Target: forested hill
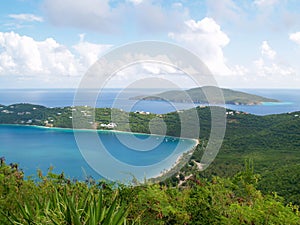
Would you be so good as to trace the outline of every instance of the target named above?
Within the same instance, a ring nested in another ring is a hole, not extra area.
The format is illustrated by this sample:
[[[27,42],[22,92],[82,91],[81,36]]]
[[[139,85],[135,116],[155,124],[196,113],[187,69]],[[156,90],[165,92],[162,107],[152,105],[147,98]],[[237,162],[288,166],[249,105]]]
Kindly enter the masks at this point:
[[[300,205],[300,131],[300,112],[287,113],[278,115],[258,116],[231,110],[227,110],[227,121],[226,134],[221,148],[216,158],[210,167],[206,170],[200,173],[200,175],[209,179],[216,175],[224,177],[233,175],[242,170],[243,166],[245,160],[250,159],[254,161],[254,171],[260,173],[263,178],[259,183],[259,188],[265,192],[270,192],[274,191],[285,197],[287,203],[290,201]],[[9,106],[1,106],[0,111],[0,124],[13,124],[36,125],[62,127],[72,127],[72,121],[73,113],[78,113],[83,116],[82,124],[87,128],[109,129],[106,127],[101,127],[101,124],[107,124],[114,122],[118,126],[113,129],[124,131],[128,131],[128,125],[126,121],[129,116],[129,126],[132,132],[149,133],[149,121],[153,122],[155,118],[163,119],[167,126],[167,134],[173,136],[180,136],[181,124],[180,122],[181,114],[188,116],[192,110],[179,111],[161,115],[141,112],[132,112],[130,113],[115,109],[104,108],[95,110],[95,121],[92,121],[92,109],[88,107],[80,107],[48,108],[41,106],[26,104],[16,104]],[[211,115],[210,108],[206,107],[197,107],[200,126],[200,140],[201,146],[195,151],[189,164],[183,168],[180,174],[187,177],[193,174],[198,174],[197,165],[200,161],[210,133],[210,125]],[[179,182],[178,173],[172,178],[174,183]],[[114,113],[115,120],[111,121],[111,113]],[[195,121],[190,121],[191,124],[195,124]]]
[[[260,104],[264,102],[279,102],[275,99],[266,98],[261,96],[250,94],[243,92],[227,89],[210,86],[201,87],[190,89],[185,91],[177,90],[168,91],[154,95],[150,96],[137,96],[132,99],[147,100],[151,101],[156,100],[178,102],[185,102],[204,103],[202,104],[209,103],[204,93],[208,93],[210,96],[214,96],[214,93],[221,90],[223,92],[224,98],[226,104],[243,105],[255,105]],[[218,103],[221,101],[217,99],[212,99],[212,103]]]

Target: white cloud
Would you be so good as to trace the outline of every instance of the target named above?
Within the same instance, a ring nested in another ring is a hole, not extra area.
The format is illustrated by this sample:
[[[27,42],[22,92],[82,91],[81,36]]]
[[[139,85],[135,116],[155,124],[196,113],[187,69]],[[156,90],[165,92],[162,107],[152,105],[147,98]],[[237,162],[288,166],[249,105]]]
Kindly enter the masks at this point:
[[[246,68],[242,66],[235,66],[233,70],[244,76],[236,76],[226,77],[216,76],[217,80],[221,86],[231,87],[250,88],[271,88],[299,88],[299,77],[296,68],[292,66],[280,57],[280,53],[271,48],[268,41],[263,41],[257,50],[259,54],[256,60],[248,64]]]
[[[282,76],[283,77],[294,75],[296,74],[296,73],[295,69],[288,65],[276,59],[276,57],[277,53],[270,47],[267,41],[263,41],[260,48],[261,50],[261,54],[260,58],[254,61],[254,65],[255,73],[259,76],[269,76],[272,78],[276,78],[280,80]]]
[[[270,47],[267,41],[263,41],[262,45],[261,46],[261,54],[262,56],[266,56],[270,59],[274,59],[275,58],[277,53]]]
[[[300,45],[300,32],[295,32],[297,33],[292,33],[289,35],[289,39],[296,43],[296,44]]]
[[[260,76],[270,76],[274,78],[278,76],[284,76],[295,75],[296,73],[296,71],[291,67],[284,65],[280,65],[274,62],[270,63],[268,63],[264,60],[261,58],[255,61],[254,62],[254,66],[255,64],[257,74]]]
[[[52,79],[56,79],[62,77],[79,77],[84,74],[90,65],[96,61],[98,56],[104,51],[110,47],[109,45],[99,45],[87,42],[82,38],[79,43],[73,46],[74,52],[52,38],[48,38],[42,41],[37,41],[30,37],[26,36],[22,36],[14,32],[6,33],[0,32],[0,75],[9,76],[17,76],[21,78],[27,77],[27,78],[47,80]]]
[[[240,65],[236,65],[232,67],[231,70],[233,75],[244,76],[249,73],[249,69],[244,66]]]
[[[226,64],[226,60],[223,53],[223,48],[228,44],[230,40],[228,36],[222,31],[220,26],[211,18],[205,18],[200,21],[190,20],[185,22],[185,30],[180,33],[169,33],[169,37],[184,45],[192,51],[199,55],[201,59],[209,68],[214,74],[228,75],[233,73]]]
[[[32,14],[10,14],[9,17],[20,21],[33,22],[43,22],[43,18]]]
[[[0,65],[2,69],[2,74],[9,75],[25,75],[29,76],[54,74],[63,75],[72,75],[76,74],[75,58],[69,50],[65,46],[61,45],[51,38],[49,38],[43,41],[36,41],[32,38],[27,36],[21,36],[15,32],[5,33],[0,32],[0,46],[4,49],[0,53]]]
[[[101,54],[106,51],[113,46],[111,45],[101,45],[88,42],[84,40],[85,34],[81,34],[80,37],[80,42],[75,45],[73,45],[73,47],[79,55],[79,61],[80,63],[83,67],[85,69],[87,68],[97,61],[100,55]]]
[[[259,7],[261,7],[261,8],[273,6],[279,3],[279,0],[255,0],[254,3],[256,5]]]
[[[181,71],[169,65],[164,64],[156,62],[144,62],[142,63],[136,63],[124,68],[116,73],[106,84],[106,87],[118,87],[123,88],[131,84],[135,86],[131,87],[138,88],[173,88],[176,86],[183,88],[192,87],[198,86],[193,79]]]
[[[140,72],[140,73],[147,74],[163,75],[164,74],[182,74],[182,72],[176,69],[175,68],[168,65],[155,63],[141,63],[139,68]]]

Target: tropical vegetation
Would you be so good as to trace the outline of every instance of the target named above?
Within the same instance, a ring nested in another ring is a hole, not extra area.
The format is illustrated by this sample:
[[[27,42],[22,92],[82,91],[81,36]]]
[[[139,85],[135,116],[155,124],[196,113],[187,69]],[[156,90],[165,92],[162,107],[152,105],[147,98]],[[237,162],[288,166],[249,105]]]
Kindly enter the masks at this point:
[[[296,205],[300,205],[300,151],[300,112],[287,113],[276,115],[258,116],[231,110],[226,110],[227,117],[226,132],[221,149],[213,163],[204,171],[199,171],[199,164],[208,141],[211,127],[211,109],[207,107],[196,107],[200,129],[199,144],[188,163],[178,172],[168,179],[157,184],[142,185],[138,187],[126,187],[101,181],[94,184],[79,182],[73,182],[52,174],[42,177],[38,181],[31,179],[24,179],[24,174],[15,166],[1,165],[1,206],[3,224],[10,222],[27,224],[25,215],[34,213],[39,216],[37,224],[56,224],[49,218],[55,218],[63,224],[69,224],[63,221],[66,212],[70,221],[71,211],[66,210],[67,205],[75,204],[75,211],[80,211],[79,215],[81,223],[88,224],[87,213],[102,204],[102,220],[115,200],[110,219],[121,216],[127,223],[153,224],[155,220],[162,224],[197,224],[196,220],[205,223],[217,223],[232,224],[236,223],[261,224],[300,224]],[[84,107],[47,108],[42,106],[26,104],[17,104],[9,106],[0,106],[0,124],[12,124],[35,125],[62,127],[73,127],[72,119],[77,114],[84,118],[80,127],[103,129],[99,124],[115,122],[117,130],[150,133],[149,122],[164,120],[167,127],[167,135],[180,136],[181,125],[180,118],[183,114],[188,118],[191,110],[179,111],[160,115],[142,112],[126,112],[116,109],[105,108],[95,109]],[[83,208],[84,203],[78,201],[78,196],[89,195],[91,190],[95,194],[88,199],[94,202],[93,209]],[[245,161],[251,159],[255,165],[250,174],[244,171]],[[47,206],[51,213],[41,210],[37,212],[32,207],[37,208],[38,202]],[[56,210],[57,204],[47,203],[55,200],[60,201],[59,205],[64,207]],[[55,216],[51,214],[60,210],[60,214]],[[71,194],[75,194],[73,203],[68,200],[73,198]],[[290,221],[283,221],[289,217],[294,218]],[[204,217],[207,221],[199,220]],[[71,197],[66,199],[66,194]]]
[[[16,164],[7,165],[1,158],[0,173],[0,192],[1,196],[0,203],[0,224],[56,224],[85,225],[100,224],[218,224],[300,224],[300,218],[298,207],[292,204],[284,204],[284,200],[275,193],[264,195],[256,188],[259,179],[258,175],[254,173],[251,161],[246,162],[244,170],[229,178],[214,177],[210,180],[202,178],[197,174],[183,186],[174,186],[170,183],[150,184],[141,184],[137,186],[126,186],[105,181],[72,181],[65,178],[64,174],[56,175],[50,171],[45,177],[40,174],[38,180],[25,179],[23,174]]]

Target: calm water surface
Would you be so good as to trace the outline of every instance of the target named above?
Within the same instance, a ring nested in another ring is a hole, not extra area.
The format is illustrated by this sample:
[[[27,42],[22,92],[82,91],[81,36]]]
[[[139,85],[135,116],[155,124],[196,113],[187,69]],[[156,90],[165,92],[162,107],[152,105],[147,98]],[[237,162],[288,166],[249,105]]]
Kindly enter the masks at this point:
[[[66,129],[52,129],[29,126],[7,125],[0,125],[0,156],[5,156],[7,162],[14,162],[19,163],[26,175],[35,175],[38,169],[42,170],[45,175],[51,165],[54,166],[54,172],[60,173],[62,170],[69,177],[82,180],[89,176],[98,179],[102,177],[88,165],[82,156],[75,140],[73,131]],[[149,138],[151,143],[159,140],[160,144],[152,150],[148,151],[138,151],[120,143],[114,132],[96,132],[111,156],[125,163],[130,165],[142,167],[163,162],[154,170],[145,169],[142,173],[137,171],[120,171],[120,179],[125,176],[124,173],[133,173],[135,177],[140,179],[152,177],[158,175],[162,170],[170,168],[175,162],[178,157],[184,152],[192,148],[196,144],[192,140],[163,137],[152,135],[135,135],[141,138]],[[77,131],[84,134],[88,144],[88,151],[99,152],[99,145],[94,144],[89,140],[91,131]],[[92,159],[101,165],[107,163],[100,157]],[[129,135],[125,133],[118,133],[118,135]],[[110,168],[113,170],[118,171],[118,168]],[[130,179],[131,175],[127,178]]]

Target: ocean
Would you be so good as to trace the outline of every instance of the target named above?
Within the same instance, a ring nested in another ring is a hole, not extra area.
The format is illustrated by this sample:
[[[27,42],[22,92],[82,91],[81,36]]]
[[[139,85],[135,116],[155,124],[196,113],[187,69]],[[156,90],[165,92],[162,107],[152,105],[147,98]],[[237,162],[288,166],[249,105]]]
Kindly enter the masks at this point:
[[[105,89],[100,95],[95,104],[96,107],[110,107],[122,109],[126,111],[144,111],[153,113],[162,114],[174,111],[192,108],[198,105],[196,104],[182,103],[174,103],[159,101],[138,101],[130,100],[128,98],[151,93],[158,93],[164,90],[154,89],[149,90],[139,89],[131,89],[120,93],[121,89]],[[48,107],[57,107],[72,106],[76,89],[1,89],[0,92],[0,104],[7,105],[18,103],[29,103],[47,106]],[[300,89],[238,89],[239,91],[243,91],[248,93],[260,95],[264,97],[272,98],[280,100],[280,103],[265,104],[252,106],[240,105],[225,105],[226,108],[246,112],[257,115],[264,115],[285,113],[297,111],[300,111]],[[87,98],[98,95],[98,91],[91,91],[86,94]],[[85,105],[85,101],[83,100],[81,105]]]

